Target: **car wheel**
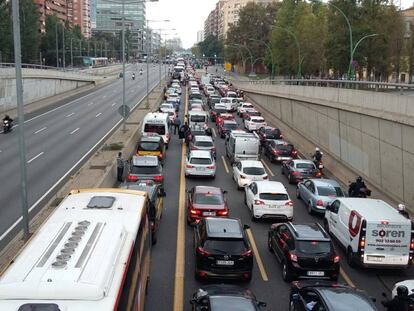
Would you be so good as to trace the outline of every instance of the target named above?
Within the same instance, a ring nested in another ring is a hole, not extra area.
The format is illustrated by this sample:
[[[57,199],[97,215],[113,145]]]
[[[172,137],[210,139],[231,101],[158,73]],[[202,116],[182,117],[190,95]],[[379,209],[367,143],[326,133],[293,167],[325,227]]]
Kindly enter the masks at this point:
[[[349,247],[348,246],[347,253],[347,262],[350,267],[355,267],[354,255],[352,249]]]
[[[308,202],[307,206],[307,210],[310,215],[314,214],[313,213],[312,203],[310,202]]]
[[[287,179],[288,177],[288,180],[289,184],[293,184],[293,182],[291,178],[291,174],[289,172]]]
[[[197,268],[195,268],[194,274],[195,280],[200,281],[201,279],[198,272]]]
[[[300,200],[301,200],[300,191],[298,186],[296,189],[296,197]]]
[[[286,261],[284,261],[282,265],[282,277],[285,282],[290,282],[292,280],[292,276],[289,268],[287,264],[286,265]]]
[[[246,206],[248,206],[247,203],[247,195],[245,192],[244,198],[244,202]]]
[[[157,242],[157,237],[156,233],[153,233],[152,238],[152,245],[155,245]]]
[[[284,175],[284,171],[283,166],[282,164],[281,171],[281,175]]]
[[[247,278],[245,278],[243,279],[247,282],[250,282],[252,278],[252,273],[251,272],[249,273]]]
[[[272,253],[273,253],[273,250],[271,241],[271,237],[269,235],[268,238],[268,244],[267,242],[268,246],[268,250]]]
[[[289,311],[296,311],[295,308],[295,306],[293,300],[290,300],[289,305]]]
[[[251,218],[252,222],[257,222],[258,219],[255,217],[254,216],[254,209],[252,205],[251,210]]]
[[[330,234],[329,224],[327,220],[325,218],[324,221],[324,228],[327,233]]]

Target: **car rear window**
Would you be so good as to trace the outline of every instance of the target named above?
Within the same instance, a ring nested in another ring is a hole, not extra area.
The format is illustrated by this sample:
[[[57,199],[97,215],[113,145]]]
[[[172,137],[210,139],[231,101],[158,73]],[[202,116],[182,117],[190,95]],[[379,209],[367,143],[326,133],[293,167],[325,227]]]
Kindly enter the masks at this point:
[[[238,128],[238,124],[230,123],[226,123],[222,126],[227,129],[233,130]]]
[[[158,151],[162,148],[160,148],[160,144],[155,142],[140,142],[139,147],[138,145],[138,150],[149,151]]]
[[[338,187],[317,187],[318,193],[321,196],[341,197],[345,196],[344,195],[342,189]]]
[[[264,119],[252,119],[251,121],[256,123],[260,123],[264,122]]]
[[[212,147],[214,146],[212,142],[208,141],[198,141],[194,144],[198,147]]]
[[[296,168],[303,169],[315,169],[315,168],[314,164],[310,163],[296,163]]]
[[[277,143],[276,148],[279,150],[283,151],[292,152],[293,148],[293,145],[291,144],[278,144]]]
[[[214,109],[217,114],[224,113],[228,111],[224,108],[217,108],[215,109]]]
[[[200,115],[192,115],[190,119],[192,123],[193,122],[206,122],[206,116]]]
[[[197,193],[195,194],[194,203],[204,205],[221,205],[225,202],[220,194],[202,193]]]
[[[131,171],[132,174],[143,175],[157,175],[161,173],[161,167],[159,166],[132,166]]]
[[[166,131],[165,129],[165,125],[163,124],[150,124],[146,123],[144,128],[144,132],[151,133],[156,133],[160,135],[165,135]]]
[[[324,299],[332,310],[339,311],[361,310],[368,311],[375,311],[378,309],[374,305],[372,301],[367,297],[365,297],[360,294],[352,292],[348,289],[336,289],[334,290],[323,290],[324,295]]]
[[[265,200],[280,201],[284,201],[289,200],[289,198],[287,194],[281,193],[260,193],[259,196],[260,199]]]
[[[265,170],[263,168],[259,167],[247,167],[243,168],[243,173],[247,174],[248,175],[261,175],[265,174]]]
[[[330,242],[320,241],[299,241],[301,240],[297,241],[297,248],[301,253],[308,254],[326,254],[331,252],[332,251],[332,247]]]
[[[212,160],[208,158],[191,158],[190,163],[192,164],[207,165],[212,164]]]
[[[210,310],[215,310],[238,311],[253,311],[257,310],[252,301],[252,300],[243,297],[221,296],[212,296],[214,297],[210,297]]]
[[[206,240],[203,247],[206,251],[214,253],[236,254],[240,254],[246,250],[246,244],[245,246],[244,240],[238,239],[210,239]]]

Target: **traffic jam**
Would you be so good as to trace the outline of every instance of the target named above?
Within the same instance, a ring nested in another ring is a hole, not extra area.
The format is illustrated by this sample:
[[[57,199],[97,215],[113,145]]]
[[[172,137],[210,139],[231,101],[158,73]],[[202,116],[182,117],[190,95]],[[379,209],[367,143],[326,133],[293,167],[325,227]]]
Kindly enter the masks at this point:
[[[186,267],[186,288],[191,287],[191,295],[185,297],[185,310],[289,310],[293,311],[358,310],[383,310],[383,306],[391,310],[414,310],[414,304],[406,303],[407,309],[393,307],[414,291],[414,280],[403,279],[390,285],[380,302],[372,296],[379,294],[366,291],[364,285],[353,284],[348,275],[356,271],[360,274],[370,271],[380,274],[383,270],[408,271],[411,265],[414,248],[413,224],[405,213],[383,201],[369,198],[370,192],[360,176],[346,189],[324,169],[321,151],[316,147],[314,156],[304,156],[276,125],[268,123],[264,114],[239,90],[221,76],[194,69],[190,61],[177,59],[164,94],[164,99],[157,110],[146,115],[142,123],[141,137],[137,145],[136,154],[130,161],[124,186],[132,189],[143,183],[156,187],[151,217],[152,223],[153,245],[157,240],[157,229],[161,226],[162,204],[156,201],[168,195],[165,182],[167,171],[163,168],[169,160],[168,148],[179,143],[183,158],[181,171],[185,176],[186,261],[191,262],[191,272]],[[274,295],[264,293],[273,288],[273,284],[285,284],[281,292]]]

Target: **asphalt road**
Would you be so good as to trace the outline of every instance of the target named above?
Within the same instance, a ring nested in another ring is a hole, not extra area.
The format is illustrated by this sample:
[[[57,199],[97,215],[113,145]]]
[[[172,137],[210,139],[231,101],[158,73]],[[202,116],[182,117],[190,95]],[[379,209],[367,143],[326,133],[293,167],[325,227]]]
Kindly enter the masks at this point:
[[[185,184],[180,186],[180,176],[182,153],[181,143],[177,135],[173,135],[167,155],[167,159],[164,168],[165,182],[167,194],[164,205],[164,212],[159,231],[157,244],[153,247],[150,283],[146,303],[146,311],[173,311],[174,297],[180,298],[179,289],[183,284],[183,310],[190,310],[189,300],[194,292],[202,285],[207,283],[194,280],[194,253],[192,244],[193,234],[193,228],[187,225],[184,218],[180,222],[178,218],[180,192],[197,185],[206,185],[217,186],[228,191],[227,196],[231,217],[240,218],[243,224],[250,225],[254,241],[257,246],[258,252],[255,256],[255,261],[252,279],[250,283],[237,283],[242,286],[251,289],[256,295],[258,299],[267,303],[267,310],[288,310],[290,284],[283,282],[280,265],[274,256],[267,250],[267,234],[271,221],[252,222],[249,210],[244,203],[244,191],[238,191],[235,183],[232,178],[232,169],[225,155],[224,140],[214,136],[217,153],[217,171],[215,179],[186,179]],[[383,310],[380,302],[382,291],[389,295],[393,284],[401,280],[414,278],[413,268],[405,271],[399,270],[369,270],[359,268],[355,269],[348,266],[345,259],[345,254],[335,242],[336,249],[341,257],[341,275],[338,281],[364,290],[371,296],[376,298],[378,309]],[[287,189],[291,198],[294,202],[294,222],[301,223],[317,222],[322,223],[322,217],[308,215],[304,203],[296,198],[296,186],[288,184],[286,177],[280,174],[280,165],[270,163],[268,159],[264,157],[265,166],[271,180],[283,182]],[[183,253],[176,253],[177,242],[180,237],[176,233],[183,220],[185,228],[185,244]],[[184,261],[184,276],[176,269],[176,263],[179,259]],[[258,269],[258,259],[262,261],[264,269]],[[182,103],[180,112],[183,118],[184,112],[184,105]],[[185,103],[185,91],[181,102]],[[215,129],[215,124],[209,125]],[[240,124],[242,120],[236,119]]]
[[[85,95],[59,103],[48,110],[26,116],[25,127],[27,171],[28,199],[30,208],[97,143],[121,118],[117,111],[122,104],[122,79],[118,79],[108,85],[99,88]],[[5,135],[0,134],[0,159],[1,163],[0,178],[2,182],[0,193],[0,237],[11,226],[16,222],[21,215],[21,198],[18,133],[18,129],[14,128],[12,132]],[[146,95],[146,64],[129,65],[126,74],[126,104],[132,107]],[[159,66],[150,66],[150,89],[159,82]],[[143,76],[139,75],[139,68],[143,68]],[[136,79],[132,81],[132,72],[136,73]]]

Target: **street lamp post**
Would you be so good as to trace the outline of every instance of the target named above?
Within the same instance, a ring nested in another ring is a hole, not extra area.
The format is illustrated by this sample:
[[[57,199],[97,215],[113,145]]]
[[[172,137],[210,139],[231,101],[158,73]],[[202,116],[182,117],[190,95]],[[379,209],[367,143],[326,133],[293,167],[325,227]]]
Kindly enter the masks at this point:
[[[228,46],[230,47],[228,48],[231,48],[236,49],[238,53],[240,53],[243,64],[243,68],[245,68],[246,64],[246,59],[245,59],[243,54],[241,50],[238,47],[238,46],[232,44]],[[237,70],[236,73],[237,75]]]
[[[248,40],[260,42],[264,44],[269,51],[269,52],[271,56],[271,79],[275,78],[274,77],[274,74],[275,60],[273,52],[271,48],[265,41],[252,38],[251,38]]]
[[[238,47],[242,47],[246,49],[248,52],[250,56],[250,60],[251,66],[249,76],[253,76],[255,75],[253,65],[253,55],[251,51],[247,46],[239,44],[233,44]]]

